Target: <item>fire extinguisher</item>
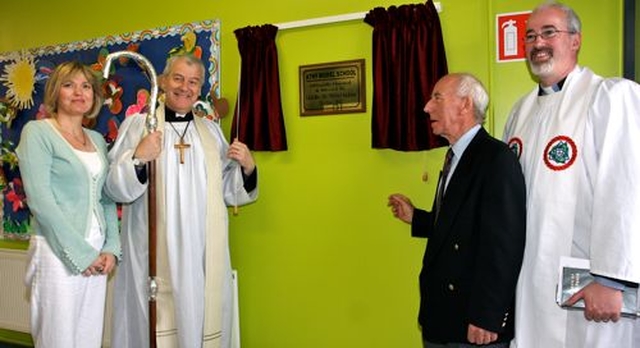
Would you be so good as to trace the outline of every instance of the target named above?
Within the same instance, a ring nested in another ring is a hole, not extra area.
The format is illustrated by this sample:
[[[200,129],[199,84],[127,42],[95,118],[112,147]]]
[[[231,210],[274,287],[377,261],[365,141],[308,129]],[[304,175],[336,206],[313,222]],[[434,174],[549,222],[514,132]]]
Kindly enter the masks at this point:
[[[515,56],[518,54],[517,35],[518,29],[515,25],[516,21],[514,20],[508,20],[502,24],[503,33],[504,51],[504,56]]]

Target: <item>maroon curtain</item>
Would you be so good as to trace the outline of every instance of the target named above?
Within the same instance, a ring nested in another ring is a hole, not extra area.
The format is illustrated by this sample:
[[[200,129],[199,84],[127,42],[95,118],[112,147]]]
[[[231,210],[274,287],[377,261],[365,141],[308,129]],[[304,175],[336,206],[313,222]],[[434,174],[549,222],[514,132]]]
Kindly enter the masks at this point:
[[[440,137],[433,135],[428,116],[423,109],[430,96],[433,87],[439,78],[447,74],[447,64],[439,17],[433,2],[430,0],[423,4],[402,5],[398,7],[392,6],[387,9],[375,8],[367,14],[364,21],[373,27],[373,77],[372,148],[388,148],[404,151],[424,150],[445,145],[446,141]]]
[[[280,151],[287,150],[287,145],[281,101],[277,50],[275,39],[278,27],[267,25],[242,28],[234,31],[237,39],[241,60],[241,72],[239,97],[236,103],[232,128],[231,139],[238,135],[239,139],[254,151]]]

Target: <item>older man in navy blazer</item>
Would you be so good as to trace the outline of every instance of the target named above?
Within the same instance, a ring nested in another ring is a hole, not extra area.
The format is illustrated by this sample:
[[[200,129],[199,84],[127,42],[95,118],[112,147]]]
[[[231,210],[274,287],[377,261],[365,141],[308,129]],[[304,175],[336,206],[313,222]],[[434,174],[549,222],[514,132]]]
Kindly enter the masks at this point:
[[[507,347],[513,336],[513,318],[515,289],[522,261],[525,241],[525,186],[521,168],[515,155],[505,144],[489,135],[482,126],[489,100],[486,90],[478,79],[467,73],[456,73],[444,76],[435,85],[431,98],[424,108],[431,118],[433,132],[447,139],[450,145],[432,211],[415,208],[409,199],[401,194],[391,194],[388,204],[394,216],[411,225],[412,236],[428,238],[420,280],[421,300],[419,318],[425,347],[470,347],[476,345],[487,347]]]

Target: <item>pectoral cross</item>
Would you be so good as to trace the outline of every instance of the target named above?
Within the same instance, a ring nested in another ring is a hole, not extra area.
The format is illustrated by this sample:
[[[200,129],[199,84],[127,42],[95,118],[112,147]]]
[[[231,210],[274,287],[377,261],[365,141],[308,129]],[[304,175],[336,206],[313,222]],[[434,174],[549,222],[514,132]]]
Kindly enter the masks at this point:
[[[189,120],[186,125],[181,135],[175,127],[171,122],[167,122],[178,136],[179,138],[179,143],[175,144],[174,143],[174,148],[178,150],[181,153],[179,154],[180,160],[180,164],[184,164],[184,150],[189,148],[191,145],[187,143],[184,142],[184,138],[191,122],[191,120]]]
[[[183,164],[184,164],[184,150],[190,148],[191,145],[187,143],[185,143],[183,137],[180,137],[180,139],[179,143],[175,144],[174,143],[174,148],[178,150],[179,151],[180,163]]]

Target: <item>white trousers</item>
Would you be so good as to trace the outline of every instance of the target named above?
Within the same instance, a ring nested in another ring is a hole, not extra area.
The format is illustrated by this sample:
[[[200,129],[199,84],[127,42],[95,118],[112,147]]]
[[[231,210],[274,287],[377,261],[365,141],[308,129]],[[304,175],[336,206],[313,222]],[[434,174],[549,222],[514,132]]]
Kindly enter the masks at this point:
[[[37,348],[101,348],[103,331],[107,281],[107,275],[90,276],[72,275],[53,252],[44,237],[33,235],[30,240],[29,253],[30,259],[24,283],[30,288],[31,330],[32,337]],[[86,240],[97,250],[100,250],[104,242],[104,238],[96,228]]]

